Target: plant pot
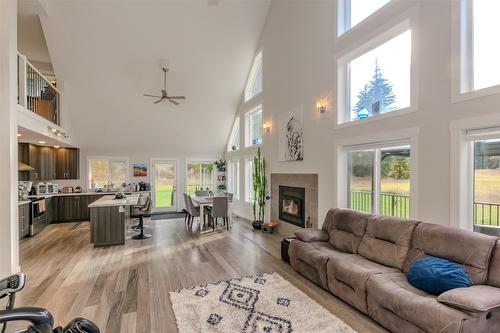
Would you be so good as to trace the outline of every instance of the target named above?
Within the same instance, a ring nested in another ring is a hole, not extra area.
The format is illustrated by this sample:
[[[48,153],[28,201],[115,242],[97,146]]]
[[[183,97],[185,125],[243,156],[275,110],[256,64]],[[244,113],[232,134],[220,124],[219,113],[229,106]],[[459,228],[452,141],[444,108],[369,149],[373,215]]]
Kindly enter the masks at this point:
[[[252,225],[255,230],[261,230],[263,222],[261,221],[254,221],[253,220]]]

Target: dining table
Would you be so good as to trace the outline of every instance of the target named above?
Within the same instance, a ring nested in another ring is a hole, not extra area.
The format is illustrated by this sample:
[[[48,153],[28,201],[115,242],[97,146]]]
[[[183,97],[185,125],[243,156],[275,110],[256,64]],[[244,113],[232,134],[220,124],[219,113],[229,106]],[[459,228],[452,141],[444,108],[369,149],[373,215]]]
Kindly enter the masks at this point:
[[[205,234],[209,233],[226,228],[223,225],[220,229],[216,224],[215,228],[209,226],[205,218],[204,212],[206,207],[211,207],[213,204],[213,200],[214,196],[199,196],[193,195],[192,197],[193,203],[197,204],[200,208],[200,223],[199,234]],[[232,217],[232,201],[228,201],[228,224],[231,225]]]

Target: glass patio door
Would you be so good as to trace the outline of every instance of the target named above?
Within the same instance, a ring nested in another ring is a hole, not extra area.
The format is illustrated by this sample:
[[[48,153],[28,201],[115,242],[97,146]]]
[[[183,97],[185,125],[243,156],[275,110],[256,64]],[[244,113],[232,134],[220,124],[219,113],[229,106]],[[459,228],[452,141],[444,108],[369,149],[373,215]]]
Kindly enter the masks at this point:
[[[152,181],[153,185],[152,190],[153,210],[157,212],[160,211],[177,211],[177,161],[161,160],[152,160],[153,177]]]

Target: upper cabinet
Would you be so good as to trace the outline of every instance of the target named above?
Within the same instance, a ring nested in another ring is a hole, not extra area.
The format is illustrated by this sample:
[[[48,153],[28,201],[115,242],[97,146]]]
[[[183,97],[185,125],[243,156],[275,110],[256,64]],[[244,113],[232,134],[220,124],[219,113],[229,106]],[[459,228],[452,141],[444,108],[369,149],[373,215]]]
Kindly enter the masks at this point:
[[[31,144],[20,143],[18,151],[19,157],[19,161],[31,166],[34,170],[30,171],[19,171],[19,180],[41,181],[69,179],[79,179],[79,167],[80,163],[79,158],[79,148],[61,148],[43,147]]]

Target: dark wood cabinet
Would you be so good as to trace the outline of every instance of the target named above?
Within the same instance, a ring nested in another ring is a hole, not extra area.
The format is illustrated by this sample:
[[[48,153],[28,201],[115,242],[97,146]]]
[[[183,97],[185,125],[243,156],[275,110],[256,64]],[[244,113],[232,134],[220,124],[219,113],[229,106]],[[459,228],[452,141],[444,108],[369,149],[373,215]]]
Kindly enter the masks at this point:
[[[80,164],[79,155],[79,149],[75,148],[59,148],[55,150],[55,179],[79,179],[79,168]]]
[[[45,201],[46,201],[46,207],[48,223],[56,222],[58,217],[57,214],[57,197],[47,197]]]
[[[57,196],[52,198],[55,202],[53,206],[55,210],[54,214],[54,218],[51,222],[65,222],[86,221],[90,221],[90,211],[88,205],[103,196],[101,195],[85,194],[87,195],[67,195]]]
[[[78,148],[60,148],[44,147],[31,144],[20,143],[18,149],[18,160],[36,169],[32,171],[19,171],[19,180],[44,181],[67,179],[80,179],[80,154]]]
[[[29,233],[30,210],[30,204],[28,203],[26,204],[19,205],[18,222],[19,220],[19,239],[26,237]]]

